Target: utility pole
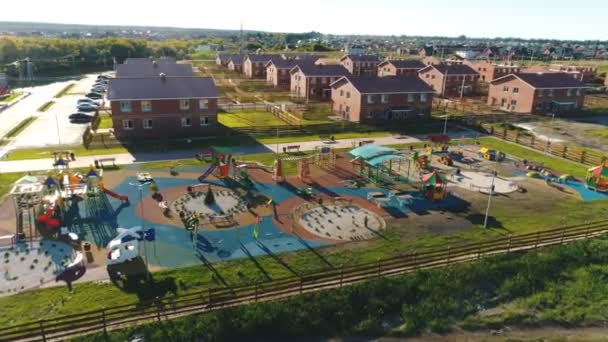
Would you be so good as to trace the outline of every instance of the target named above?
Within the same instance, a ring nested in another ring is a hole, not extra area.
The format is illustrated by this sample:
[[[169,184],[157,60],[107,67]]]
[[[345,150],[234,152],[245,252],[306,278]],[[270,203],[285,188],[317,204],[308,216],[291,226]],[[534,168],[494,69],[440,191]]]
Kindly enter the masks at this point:
[[[463,78],[461,88],[460,97],[462,100],[464,93],[465,81],[467,76],[465,75],[463,75]]]
[[[487,228],[488,219],[490,207],[494,189],[495,179],[497,173],[495,169],[492,174],[492,180],[488,198],[487,206],[485,214],[484,223],[484,228]]]

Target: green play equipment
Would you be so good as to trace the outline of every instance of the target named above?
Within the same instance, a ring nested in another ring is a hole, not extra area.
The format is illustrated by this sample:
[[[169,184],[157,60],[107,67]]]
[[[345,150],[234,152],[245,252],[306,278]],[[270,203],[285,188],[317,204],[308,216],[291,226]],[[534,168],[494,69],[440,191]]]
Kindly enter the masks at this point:
[[[407,159],[397,150],[392,148],[370,144],[353,149],[348,153],[354,158],[351,162],[359,164],[359,172],[360,176],[367,179],[373,183],[390,183],[394,181],[405,182],[409,180],[394,170],[395,165],[401,167],[401,163]]]

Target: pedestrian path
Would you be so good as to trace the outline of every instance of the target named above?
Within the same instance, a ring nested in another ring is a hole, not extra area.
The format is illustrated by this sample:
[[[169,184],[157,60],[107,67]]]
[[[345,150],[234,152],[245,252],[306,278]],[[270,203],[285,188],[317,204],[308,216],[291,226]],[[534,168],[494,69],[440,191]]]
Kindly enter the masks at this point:
[[[281,152],[289,146],[300,145],[300,151],[312,151],[319,147],[326,146],[334,148],[354,148],[363,140],[370,140],[379,145],[391,145],[421,142],[419,138],[407,136],[395,136],[393,137],[385,137],[365,139],[341,139],[326,143],[318,141],[296,142],[260,145],[238,146],[232,148],[234,155],[240,155]],[[113,158],[116,165],[124,165],[138,163],[193,158],[201,150],[181,150],[183,151],[128,153],[76,157],[76,161],[70,164],[72,168],[82,168],[94,165],[95,160]],[[14,161],[0,161],[0,173],[39,171],[47,170],[52,168],[53,159],[49,158],[43,159],[20,160]]]

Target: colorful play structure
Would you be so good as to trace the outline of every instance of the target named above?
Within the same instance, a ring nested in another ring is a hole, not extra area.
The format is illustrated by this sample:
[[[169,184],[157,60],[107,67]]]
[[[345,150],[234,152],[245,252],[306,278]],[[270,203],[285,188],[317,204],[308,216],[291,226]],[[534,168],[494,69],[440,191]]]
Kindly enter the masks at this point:
[[[478,153],[479,157],[489,161],[495,161],[499,162],[504,160],[506,156],[503,152],[497,151],[493,149],[491,149],[487,147],[481,147]]]
[[[353,149],[348,153],[353,157],[352,164],[359,164],[359,172],[360,176],[367,179],[373,183],[400,181],[407,182],[407,178],[401,175],[392,168],[396,164],[400,164],[407,159],[397,149],[371,144],[369,144]]]
[[[448,181],[440,174],[436,170],[421,177],[421,192],[424,197],[429,200],[439,201],[444,199],[447,193],[446,189]]]
[[[198,178],[199,182],[203,182],[206,178],[212,174],[217,170],[218,171],[215,175],[216,177],[221,179],[230,177],[231,167],[233,166],[232,151],[230,148],[224,147],[210,147],[210,154],[212,161],[210,165],[204,173]]]
[[[32,239],[38,236],[38,228],[42,228],[57,232],[63,224],[66,212],[74,205],[83,200],[87,207],[99,206],[98,199],[102,193],[128,203],[128,197],[120,195],[103,187],[102,171],[93,169],[85,174],[70,170],[68,163],[64,164],[60,163],[60,167],[56,167],[54,171],[49,171],[46,177],[34,176],[25,176],[15,182],[11,190],[10,195],[14,202],[16,217],[16,240],[24,240],[27,234]]]
[[[588,169],[586,177],[586,182],[585,184],[588,189],[593,190],[599,192],[608,192],[608,168],[605,163],[604,164]]]

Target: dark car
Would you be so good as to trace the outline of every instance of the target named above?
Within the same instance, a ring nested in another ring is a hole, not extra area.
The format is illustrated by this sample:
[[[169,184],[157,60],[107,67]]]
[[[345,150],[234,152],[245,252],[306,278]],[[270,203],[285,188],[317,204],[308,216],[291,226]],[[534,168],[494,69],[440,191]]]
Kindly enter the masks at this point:
[[[95,92],[91,92],[87,94],[86,93],[85,97],[93,99],[102,99],[103,97],[104,96],[100,93]]]
[[[70,123],[79,123],[77,124],[84,123],[90,123],[92,120],[92,116],[86,115],[82,115],[84,116],[79,116],[72,118],[70,118]]]
[[[82,103],[77,106],[78,111],[83,112],[92,112],[97,111],[99,107],[96,105],[88,103]]]
[[[74,119],[85,118],[92,118],[93,116],[93,115],[88,113],[82,112],[75,112],[77,113],[70,114],[69,117],[70,120]]]
[[[102,75],[98,75],[97,78],[97,80],[107,80],[109,77],[106,75],[100,74]]]

